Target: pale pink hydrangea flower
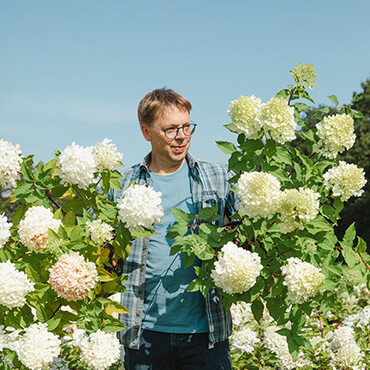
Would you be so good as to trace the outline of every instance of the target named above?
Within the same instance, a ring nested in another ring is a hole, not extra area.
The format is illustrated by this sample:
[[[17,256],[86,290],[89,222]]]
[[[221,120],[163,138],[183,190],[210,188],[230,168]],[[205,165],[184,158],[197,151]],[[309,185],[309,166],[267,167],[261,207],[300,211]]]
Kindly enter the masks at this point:
[[[50,276],[48,281],[51,285],[52,289],[57,292],[57,295],[69,301],[74,301],[84,299],[87,295],[94,287],[95,283],[97,280],[97,270],[94,263],[85,261],[83,256],[76,252],[72,251],[70,253],[62,255],[58,260],[49,270]]]
[[[53,213],[48,209],[42,206],[33,206],[27,210],[24,217],[20,222],[18,228],[20,239],[21,242],[28,247],[31,251],[35,251],[37,253],[44,251],[49,239],[49,228],[58,233],[59,226],[61,225],[61,220],[55,219],[53,217]]]

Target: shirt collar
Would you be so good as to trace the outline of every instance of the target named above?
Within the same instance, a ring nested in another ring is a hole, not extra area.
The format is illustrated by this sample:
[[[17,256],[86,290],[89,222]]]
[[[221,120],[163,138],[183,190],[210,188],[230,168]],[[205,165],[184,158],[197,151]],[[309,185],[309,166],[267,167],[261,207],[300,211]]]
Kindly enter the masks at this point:
[[[190,170],[193,174],[196,174],[198,171],[198,164],[196,159],[189,153],[187,153],[186,158],[186,160],[189,166]],[[149,173],[149,164],[151,156],[151,152],[145,156],[140,164],[139,169],[140,173],[142,171],[147,171],[145,172]]]

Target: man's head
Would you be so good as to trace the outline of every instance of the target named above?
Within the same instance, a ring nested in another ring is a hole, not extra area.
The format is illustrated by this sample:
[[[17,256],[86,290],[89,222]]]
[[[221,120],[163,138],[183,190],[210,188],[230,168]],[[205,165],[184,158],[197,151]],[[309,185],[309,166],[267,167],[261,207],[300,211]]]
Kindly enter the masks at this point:
[[[149,93],[139,102],[138,115],[143,135],[145,139],[151,143],[152,148],[151,159],[149,167],[152,171],[162,174],[171,173],[177,171],[183,164],[190,145],[192,129],[196,126],[190,120],[189,113],[192,107],[188,100],[174,91],[169,89],[157,89]]]
[[[153,122],[162,115],[166,108],[172,107],[176,107],[180,110],[187,111],[189,114],[192,107],[191,103],[184,97],[171,89],[164,89],[156,89],[146,94],[139,104],[138,109],[138,117],[140,124],[144,124],[148,126],[152,126]]]

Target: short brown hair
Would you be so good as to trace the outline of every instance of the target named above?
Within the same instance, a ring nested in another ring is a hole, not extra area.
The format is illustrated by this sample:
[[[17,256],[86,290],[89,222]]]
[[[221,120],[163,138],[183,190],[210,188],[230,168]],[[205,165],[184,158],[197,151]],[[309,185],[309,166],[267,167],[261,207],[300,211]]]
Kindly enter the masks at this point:
[[[138,117],[140,124],[151,126],[154,121],[158,118],[165,108],[172,106],[176,106],[177,108],[185,110],[189,112],[192,108],[191,103],[184,97],[171,89],[161,88],[163,89],[156,89],[146,94],[140,102],[138,108]]]

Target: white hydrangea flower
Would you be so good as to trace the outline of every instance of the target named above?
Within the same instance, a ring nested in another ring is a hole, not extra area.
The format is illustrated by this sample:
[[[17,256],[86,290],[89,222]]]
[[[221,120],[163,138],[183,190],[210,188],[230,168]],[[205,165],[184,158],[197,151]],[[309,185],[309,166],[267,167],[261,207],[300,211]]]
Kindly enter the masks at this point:
[[[64,298],[69,301],[72,301],[84,299],[87,295],[94,287],[95,283],[97,280],[97,270],[95,264],[91,262],[86,262],[83,256],[82,256],[77,252],[71,251],[70,253],[62,255],[58,260],[49,270],[50,276],[48,281],[51,285],[52,289],[57,292],[57,296]]]
[[[314,84],[316,84],[317,80],[316,73],[313,65],[311,64],[306,64],[298,63],[300,64],[295,66],[293,71],[290,71],[296,83],[297,88],[298,87],[308,87],[312,89]]]
[[[96,331],[98,332],[93,333],[88,337],[84,337],[80,342],[79,346],[81,349],[81,359],[91,368],[95,370],[103,370],[107,369],[120,358],[120,345],[118,340],[114,333],[106,333],[100,330]]]
[[[363,188],[367,181],[365,178],[365,173],[363,169],[358,167],[354,164],[349,164],[343,161],[339,161],[339,165],[330,169],[323,174],[325,187],[329,190],[332,190],[334,196],[340,196],[343,202],[348,200],[352,196],[360,197],[364,192]]]
[[[67,146],[61,153],[59,158],[61,171],[60,176],[62,184],[75,185],[86,190],[94,181],[94,174],[97,170],[96,165],[95,158],[92,152],[94,148],[90,147],[84,147],[77,145],[73,142],[71,146]]]
[[[18,337],[20,330],[17,330],[12,327],[6,327],[5,329],[4,325],[0,325],[0,352],[2,352],[4,348],[8,348],[12,350],[15,350],[14,342],[18,339]]]
[[[99,171],[108,170],[112,171],[117,168],[123,157],[122,153],[118,152],[116,145],[112,144],[110,139],[105,138],[101,143],[97,143],[94,148],[94,155],[96,166]]]
[[[230,313],[231,311],[233,325],[237,327],[243,326],[253,320],[254,316],[251,310],[251,304],[249,303],[244,302],[240,301],[230,307]]]
[[[311,365],[311,362],[305,359],[303,354],[301,351],[294,362],[289,350],[287,340],[285,336],[283,336],[276,332],[280,329],[276,326],[270,326],[265,329],[264,336],[264,346],[276,355],[277,359],[277,363],[276,364],[278,369],[289,369],[289,370]]]
[[[4,213],[2,214],[0,214],[0,248],[3,248],[6,243],[10,237],[11,235],[10,229],[12,225],[12,223],[7,221],[7,218]]]
[[[26,301],[26,295],[30,292],[34,290],[34,283],[30,281],[25,273],[16,269],[15,265],[9,261],[0,264],[0,305],[5,306],[10,309],[23,306]]]
[[[351,346],[356,345],[356,340],[355,342],[354,333],[355,335],[353,328],[349,326],[341,326],[334,330],[334,331],[331,338],[330,346],[333,351],[338,351],[341,347],[346,346]]]
[[[229,105],[228,113],[232,121],[231,126],[234,129],[239,133],[245,133],[246,138],[253,139],[257,139],[261,138],[263,134],[262,127],[261,114],[262,106],[261,99],[256,97],[253,95],[249,97],[242,96],[238,99],[231,102],[230,107]]]
[[[148,228],[148,229],[152,228],[154,224],[160,223],[162,218],[164,215],[163,207],[161,205],[161,193],[156,191],[151,187],[144,185],[133,184],[124,191],[122,198],[118,200],[117,207],[119,208],[118,219],[126,224],[126,226],[131,232],[136,230],[141,227]]]
[[[9,142],[2,139],[0,139],[0,185],[4,186],[9,185],[14,187],[16,184],[16,180],[20,178],[20,171],[22,160],[22,154],[18,144],[14,146]]]
[[[113,237],[113,227],[99,219],[92,221],[87,221],[86,224],[86,228],[91,237],[92,241],[98,244],[102,244],[106,242],[111,240]]]
[[[59,227],[61,224],[61,220],[55,219],[53,218],[53,214],[50,209],[48,209],[42,206],[33,206],[27,210],[24,217],[19,223],[18,230],[21,242],[28,247],[31,251],[35,251],[37,253],[44,251],[47,245],[49,238],[49,233],[48,229],[52,229],[53,231],[58,232]]]
[[[284,285],[288,286],[288,299],[293,303],[303,303],[309,298],[314,296],[318,293],[318,288],[325,278],[318,268],[307,262],[304,262],[297,258],[290,257],[287,261],[287,265],[281,267],[281,271],[285,276]]]
[[[370,324],[370,305],[367,306],[360,310],[355,314],[351,315],[347,317],[343,320],[342,324],[346,326],[351,326],[364,327]]]
[[[286,100],[280,98],[272,97],[269,102],[263,105],[262,109],[261,118],[263,122],[264,130],[269,132],[272,138],[278,141],[279,143],[284,144],[285,142],[289,142],[295,139],[295,135],[296,123],[294,117],[294,108],[289,106]]]
[[[264,217],[276,212],[281,193],[279,181],[273,175],[262,172],[245,172],[240,177],[236,184],[236,194],[241,200],[239,212],[242,216],[246,215],[255,219],[262,217]]]
[[[313,220],[319,212],[319,202],[320,194],[315,192],[311,189],[307,188],[301,188],[297,189],[285,189],[281,194],[278,209],[282,223],[279,225],[285,233],[291,232],[297,229],[303,229],[303,223]]]
[[[253,253],[243,249],[231,242],[229,242],[223,246],[219,254],[218,261],[215,262],[214,268],[211,273],[211,276],[217,286],[227,293],[233,294],[234,293],[242,293],[250,289],[255,283],[263,267],[260,258],[257,253]]]
[[[20,339],[17,348],[17,353],[20,361],[27,367],[32,370],[40,370],[45,369],[48,365],[52,363],[53,359],[59,355],[61,343],[60,339],[55,335],[47,330],[47,323],[36,323],[31,325],[25,330],[25,334]]]
[[[243,353],[249,353],[253,351],[255,346],[259,343],[259,338],[256,332],[255,332],[250,328],[246,326],[238,330],[234,330],[234,331],[231,338],[231,350],[239,350]]]
[[[354,132],[354,122],[351,116],[347,114],[337,114],[333,116],[324,117],[323,121],[319,122],[316,126],[319,139],[318,143],[313,148],[327,158],[336,158],[337,154],[349,149],[353,146],[356,136]]]
[[[356,343],[353,343],[340,347],[334,356],[332,363],[340,368],[338,369],[362,369],[361,363],[364,356],[359,347]],[[360,365],[361,367],[356,367]]]

